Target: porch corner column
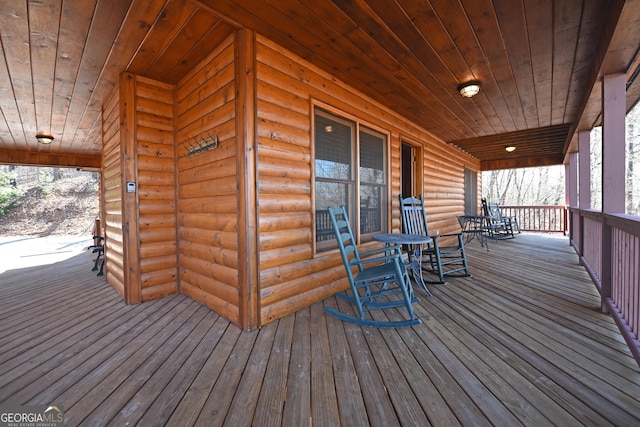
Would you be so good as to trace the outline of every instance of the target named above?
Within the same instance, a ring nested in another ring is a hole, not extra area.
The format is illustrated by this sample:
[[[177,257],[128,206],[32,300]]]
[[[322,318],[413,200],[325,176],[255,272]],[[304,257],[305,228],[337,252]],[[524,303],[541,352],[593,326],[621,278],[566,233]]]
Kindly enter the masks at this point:
[[[565,166],[565,204],[570,208],[576,208],[578,205],[578,153],[574,152],[568,154],[568,162]],[[578,221],[574,221],[574,214],[570,209],[567,214],[569,221],[569,244],[574,246],[574,248],[580,257],[582,254],[578,243],[583,240],[580,238],[582,229],[581,219],[581,215],[578,215]]]
[[[137,112],[136,103],[136,80],[134,75],[124,71],[120,77],[120,127],[121,149],[121,176],[122,224],[123,240],[122,245],[124,269],[124,285],[125,301],[130,304],[137,304],[141,302],[140,262],[139,223],[138,217],[139,193],[136,188],[133,192],[128,190],[128,183],[133,182],[137,188],[138,178],[138,166],[136,116]]]
[[[239,310],[240,327],[249,330],[261,327],[260,312],[258,234],[257,157],[257,139],[256,106],[257,89],[256,72],[256,33],[246,29],[238,29],[235,34],[236,86],[236,118],[238,183],[239,189],[238,201],[239,275],[239,291],[240,295]]]
[[[602,139],[602,210],[603,214],[602,237],[602,251],[601,288],[602,310],[608,313],[608,306],[607,301],[612,297],[612,232],[611,227],[607,225],[607,213],[625,213],[625,125],[626,101],[626,75],[621,73],[604,76],[602,87],[602,106],[603,116]]]
[[[581,210],[591,209],[591,172],[590,139],[590,132],[581,130],[578,134],[578,177],[578,204],[579,208],[578,221],[578,226],[579,240],[578,251],[580,256],[584,256],[584,217]]]
[[[578,174],[577,169],[578,153],[574,152],[569,154],[569,162],[565,166],[565,185],[566,191],[565,198],[565,202],[567,206],[574,207],[578,206]]]

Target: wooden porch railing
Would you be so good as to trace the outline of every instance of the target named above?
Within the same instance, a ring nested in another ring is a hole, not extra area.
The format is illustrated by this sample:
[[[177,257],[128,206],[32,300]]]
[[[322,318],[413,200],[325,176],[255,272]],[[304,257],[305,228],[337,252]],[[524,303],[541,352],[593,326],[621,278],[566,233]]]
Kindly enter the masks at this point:
[[[568,224],[565,206],[500,206],[500,210],[503,216],[516,217],[521,231],[542,232],[559,232],[566,233]]]
[[[570,208],[570,241],[600,293],[603,311],[611,314],[630,348],[636,360],[640,365],[640,342],[637,337],[640,330],[640,218],[631,215],[619,214],[604,214],[598,211]]]
[[[368,234],[382,231],[381,220],[381,212],[380,208],[370,208],[360,207],[360,232],[363,234]],[[328,210],[316,210],[316,241],[324,241],[334,239],[334,233]]]

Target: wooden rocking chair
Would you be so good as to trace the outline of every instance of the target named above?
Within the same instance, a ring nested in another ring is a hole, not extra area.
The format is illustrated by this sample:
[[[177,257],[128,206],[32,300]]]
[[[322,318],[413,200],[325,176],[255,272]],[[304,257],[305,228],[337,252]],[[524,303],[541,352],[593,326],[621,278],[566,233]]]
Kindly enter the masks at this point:
[[[520,234],[521,232],[519,225],[518,220],[516,216],[507,216],[502,213],[500,204],[491,202],[493,203],[489,203],[489,213],[503,219],[504,221],[508,222],[509,226],[511,229],[512,233],[516,233]]]
[[[511,239],[515,237],[511,218],[501,216],[496,204],[489,205],[486,199],[482,197],[481,201],[482,203],[483,213],[487,219],[488,223],[487,225],[488,237],[496,240],[507,239]]]
[[[429,235],[428,226],[422,195],[418,198],[413,197],[403,198],[399,195],[400,203],[403,232],[410,234],[425,235],[433,238],[433,243],[428,245],[422,251],[423,258],[422,263],[423,269],[439,276],[439,283],[445,283],[445,276],[458,277],[467,277],[471,276],[468,267],[462,233],[447,234],[441,235]],[[440,237],[455,237],[457,243],[446,247],[440,244]]]
[[[324,311],[344,321],[366,326],[395,328],[420,324],[421,320],[414,315],[412,304],[419,300],[413,296],[411,284],[400,250],[399,246],[381,248],[359,254],[347,215],[344,208],[329,207],[329,213],[344,265],[350,285],[350,294],[339,293],[335,295],[354,304],[357,309],[358,317],[340,312],[330,307],[325,307]],[[396,308],[406,308],[409,319],[405,320],[391,321],[376,320],[366,316],[368,311]]]

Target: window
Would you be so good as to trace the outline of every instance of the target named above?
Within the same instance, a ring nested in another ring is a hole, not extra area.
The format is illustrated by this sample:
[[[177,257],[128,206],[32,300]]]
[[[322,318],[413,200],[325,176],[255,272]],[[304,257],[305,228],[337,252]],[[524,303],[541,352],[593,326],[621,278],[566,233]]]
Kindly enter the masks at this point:
[[[464,172],[465,202],[465,215],[477,215],[477,173],[465,167]]]
[[[387,136],[355,121],[344,119],[317,108],[315,114],[315,199],[316,221],[316,245],[318,252],[336,247],[333,231],[328,213],[328,206],[346,206],[353,230],[360,242],[371,240],[372,235],[387,231]]]

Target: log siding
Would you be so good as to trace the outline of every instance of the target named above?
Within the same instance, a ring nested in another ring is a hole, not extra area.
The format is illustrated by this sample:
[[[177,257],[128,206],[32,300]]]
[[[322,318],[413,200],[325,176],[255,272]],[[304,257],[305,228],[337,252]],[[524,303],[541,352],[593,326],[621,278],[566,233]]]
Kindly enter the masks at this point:
[[[140,300],[145,301],[178,292],[177,271],[175,170],[174,119],[174,91],[173,86],[142,77],[136,76],[135,84],[136,118],[137,194],[139,252],[140,260]]]
[[[442,233],[454,230],[457,224],[456,215],[464,213],[464,166],[479,171],[479,163],[461,151],[454,149],[433,137],[429,133],[362,95],[264,37],[258,36],[256,52],[257,62],[257,99],[259,244],[261,320],[263,325],[325,298],[346,287],[343,267],[337,253],[316,254],[314,250],[314,219],[312,137],[311,125],[314,106],[319,105],[338,115],[355,119],[376,129],[390,133],[389,178],[391,209],[389,213],[391,230],[400,231],[400,220],[396,197],[400,190],[400,154],[401,140],[406,137],[423,144],[424,183],[425,193],[429,201],[431,225]]]
[[[128,73],[122,73],[120,87],[114,92],[103,112],[103,199],[106,247],[106,279],[128,303],[137,303],[178,292],[177,272],[175,196],[174,111],[173,86]],[[127,192],[127,182],[134,182],[136,187],[134,192]]]
[[[116,290],[121,297],[125,300],[125,294],[123,230],[122,187],[122,165],[120,139],[120,93],[117,88],[103,107],[103,148],[102,171],[102,203],[103,211],[100,213],[105,232],[105,274],[107,282]]]
[[[120,97],[123,130],[119,138],[127,143],[120,157],[128,169],[118,175],[105,169],[105,195],[120,189],[125,233],[119,240],[126,260],[113,287],[124,289],[127,302],[137,302],[180,291],[246,329],[260,327],[310,305],[346,288],[343,266],[337,252],[316,253],[314,239],[313,115],[316,105],[388,135],[389,230],[399,231],[400,223],[397,201],[401,183],[400,147],[404,139],[420,147],[420,187],[426,198],[431,227],[443,234],[457,229],[456,215],[464,213],[464,167],[479,171],[479,161],[433,137],[430,133],[356,91],[269,40],[244,29],[228,36],[209,56],[174,86],[129,74],[121,79]],[[217,136],[219,145],[216,149],[189,156],[188,146],[208,135]],[[136,180],[139,185],[137,199],[122,191],[126,180]],[[106,209],[117,209],[117,196]]]
[[[180,291],[236,323],[240,321],[238,278],[238,196],[237,185],[236,112],[234,61],[234,35],[228,37],[204,62],[178,83],[176,90],[176,131],[178,218],[178,242]],[[188,156],[187,145],[193,138],[197,138],[208,132],[218,137],[219,148],[194,156]]]

